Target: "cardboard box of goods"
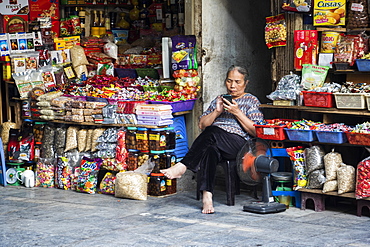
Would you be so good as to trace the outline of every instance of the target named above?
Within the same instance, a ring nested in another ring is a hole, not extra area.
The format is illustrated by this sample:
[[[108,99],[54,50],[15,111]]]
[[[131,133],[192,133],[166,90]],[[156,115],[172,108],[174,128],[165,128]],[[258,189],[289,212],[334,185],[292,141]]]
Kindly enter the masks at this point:
[[[36,19],[39,17],[49,17],[53,20],[59,20],[60,18],[59,5],[59,0],[48,1],[44,0],[31,0],[33,1],[29,1],[29,16],[31,21]]]
[[[2,28],[4,32],[8,33],[27,32],[28,30],[28,16],[26,15],[3,15],[2,18],[3,27]]]
[[[316,65],[317,63],[318,47],[318,32],[315,30],[295,30],[294,33],[294,68],[297,69],[302,69],[302,65],[305,64],[312,64]]]
[[[2,0],[0,6],[0,14],[7,15],[27,15],[29,12],[29,5],[28,0]]]

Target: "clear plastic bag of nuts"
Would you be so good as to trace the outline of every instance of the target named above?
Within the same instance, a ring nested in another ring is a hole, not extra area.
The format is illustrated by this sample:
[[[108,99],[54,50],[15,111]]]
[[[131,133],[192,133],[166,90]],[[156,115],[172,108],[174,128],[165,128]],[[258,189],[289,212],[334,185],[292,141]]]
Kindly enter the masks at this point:
[[[366,0],[350,0],[348,4],[348,17],[347,28],[362,28],[367,27],[369,23],[368,4]]]

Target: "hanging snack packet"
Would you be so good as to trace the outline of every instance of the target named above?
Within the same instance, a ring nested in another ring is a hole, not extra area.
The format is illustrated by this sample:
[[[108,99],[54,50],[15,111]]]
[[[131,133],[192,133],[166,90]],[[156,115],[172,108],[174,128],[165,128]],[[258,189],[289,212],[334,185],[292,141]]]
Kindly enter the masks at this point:
[[[276,16],[274,16],[266,17],[265,36],[265,40],[266,44],[269,49],[275,47],[285,46],[286,44],[286,40],[287,34],[285,20],[284,14],[280,14]]]
[[[44,83],[44,87],[47,92],[51,91],[55,91],[56,89],[56,81],[55,79],[53,67],[50,65],[46,66],[45,66],[40,69],[43,83]]]
[[[311,10],[311,0],[283,0],[282,9],[287,11],[298,12],[310,12]]]
[[[300,146],[297,147],[287,148],[287,152],[293,164],[293,173],[294,171],[293,186],[294,190],[298,190],[298,189],[306,187],[307,183],[307,179],[305,165],[304,149]]]
[[[303,64],[301,84],[305,90],[311,90],[318,87],[322,87],[325,81],[329,68],[329,66],[320,66],[309,64]]]
[[[108,63],[104,64],[98,63],[97,70],[97,75],[107,75],[114,76],[114,67],[113,63]]]
[[[114,195],[115,193],[115,184],[116,176],[114,176],[111,172],[107,172],[102,180],[100,184],[99,193],[104,194],[109,194]]]
[[[30,82],[29,78],[31,71],[24,71],[26,72],[17,73],[13,73],[13,75],[12,75],[17,87],[21,98],[24,99],[28,98],[28,95],[29,93],[32,89],[32,85]]]
[[[81,161],[79,173],[77,177],[76,191],[89,193],[90,194],[94,194],[96,190],[97,182],[97,176],[102,160],[99,158],[92,159],[85,157],[84,156],[82,160]]]
[[[57,163],[55,169],[55,187],[60,189],[69,190],[71,189],[71,181],[72,171],[71,167],[68,163],[68,159],[65,157],[60,157],[57,159]]]

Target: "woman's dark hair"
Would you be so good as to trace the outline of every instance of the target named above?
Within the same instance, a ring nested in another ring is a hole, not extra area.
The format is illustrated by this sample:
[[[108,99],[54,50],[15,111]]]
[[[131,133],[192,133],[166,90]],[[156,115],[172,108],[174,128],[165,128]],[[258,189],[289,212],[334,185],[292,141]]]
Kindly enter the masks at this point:
[[[236,70],[241,74],[244,75],[244,81],[246,82],[249,76],[249,72],[248,71],[245,67],[232,65],[233,66],[230,66],[227,72],[226,77],[226,81],[228,77],[228,76],[231,71]]]

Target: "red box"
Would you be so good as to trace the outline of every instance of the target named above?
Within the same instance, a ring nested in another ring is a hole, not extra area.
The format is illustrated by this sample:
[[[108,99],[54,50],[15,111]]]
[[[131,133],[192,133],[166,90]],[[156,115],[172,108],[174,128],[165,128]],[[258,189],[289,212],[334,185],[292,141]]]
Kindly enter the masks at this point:
[[[306,106],[317,107],[321,107],[330,108],[334,107],[334,95],[331,93],[323,92],[303,91],[302,90],[304,102],[305,107]]]
[[[370,142],[370,134],[363,133],[345,132],[349,143],[351,144],[360,145],[368,146]]]
[[[27,32],[28,32],[28,16],[26,15],[1,15],[3,26],[3,31],[7,33]]]
[[[257,125],[255,124],[256,133],[257,137],[258,137],[262,139],[275,140],[283,140],[287,139],[287,136],[284,130],[287,126],[288,125],[273,126],[275,125]],[[271,120],[264,120],[267,121],[267,122],[272,124],[275,123],[277,121],[293,121],[295,120],[273,119]]]
[[[302,65],[305,64],[312,64],[316,65],[317,63],[318,47],[318,34],[317,30],[295,30],[294,33],[294,68],[297,69],[302,69]]]
[[[46,0],[29,0],[29,16],[31,21],[35,20],[39,17],[51,17],[52,20],[58,20],[60,19],[59,6],[59,0],[48,1]]]

